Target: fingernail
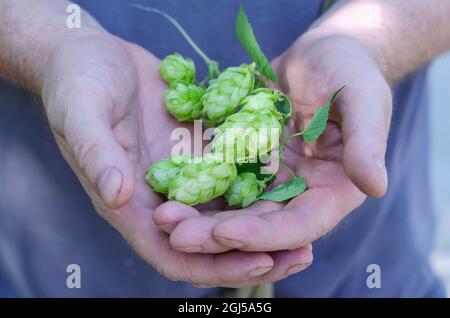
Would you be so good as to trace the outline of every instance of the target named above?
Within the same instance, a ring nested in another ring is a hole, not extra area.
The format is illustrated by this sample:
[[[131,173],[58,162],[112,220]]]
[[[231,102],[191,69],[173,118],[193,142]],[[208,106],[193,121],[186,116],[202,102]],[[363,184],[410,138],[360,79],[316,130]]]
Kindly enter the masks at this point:
[[[249,278],[254,278],[266,273],[272,269],[272,266],[267,266],[269,267],[259,267],[248,272],[246,276]]]
[[[189,253],[195,253],[200,252],[204,249],[203,248],[202,246],[189,246],[187,247],[176,247],[177,250]]]
[[[244,245],[244,243],[240,241],[232,239],[230,239],[220,236],[214,236],[215,239],[221,243],[222,243],[227,246],[235,248],[242,248]]]
[[[120,192],[122,186],[123,178],[122,173],[118,169],[114,167],[110,167],[104,172],[99,181],[98,186],[100,195],[103,200],[106,204],[110,206],[115,203]]]
[[[292,266],[288,268],[286,272],[286,276],[288,276],[301,271],[303,270],[311,264],[312,263],[304,263],[302,264],[297,264]]]

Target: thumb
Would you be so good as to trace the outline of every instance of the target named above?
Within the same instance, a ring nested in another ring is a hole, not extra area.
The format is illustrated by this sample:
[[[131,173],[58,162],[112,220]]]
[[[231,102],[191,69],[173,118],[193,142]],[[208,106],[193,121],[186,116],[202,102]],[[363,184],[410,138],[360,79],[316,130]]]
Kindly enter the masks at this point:
[[[349,86],[342,93],[338,99],[344,147],[343,158],[343,163],[345,171],[354,184],[363,192],[369,196],[380,197],[384,195],[387,189],[387,171],[385,165],[385,157],[392,110],[392,98],[390,89],[387,84],[375,88],[371,87],[370,93],[367,89],[359,89]]]
[[[108,207],[115,209],[119,208],[129,201],[134,192],[135,180],[134,167],[128,155],[122,146],[116,141],[109,118],[105,111],[106,107],[102,110],[88,103],[79,103],[75,107],[71,107],[64,121],[64,136],[70,150],[75,159],[75,163],[87,179],[90,184]]]

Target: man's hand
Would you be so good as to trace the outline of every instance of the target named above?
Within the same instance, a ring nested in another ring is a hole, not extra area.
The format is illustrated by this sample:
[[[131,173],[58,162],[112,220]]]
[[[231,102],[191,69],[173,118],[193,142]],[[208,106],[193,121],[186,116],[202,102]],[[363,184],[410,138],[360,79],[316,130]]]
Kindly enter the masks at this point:
[[[294,113],[288,131],[292,133],[302,130],[311,118],[315,110],[324,103],[334,90],[346,84],[346,88],[339,96],[330,114],[330,122],[323,136],[316,143],[306,144],[299,138],[291,141],[285,153],[287,164],[308,182],[308,190],[284,206],[268,202],[260,202],[246,209],[221,213],[214,215],[201,215],[191,209],[179,209],[176,215],[169,213],[168,204],[160,206],[153,215],[154,222],[170,234],[170,241],[174,248],[187,251],[192,250],[208,253],[226,251],[232,249],[248,251],[272,251],[297,249],[308,244],[331,230],[344,217],[363,202],[366,195],[378,197],[383,195],[387,188],[387,174],[384,161],[392,108],[392,98],[388,83],[392,83],[450,47],[446,17],[450,9],[450,4],[442,2],[431,7],[418,0],[400,0],[395,2],[384,0],[343,0],[323,17],[284,54],[274,61],[280,80],[280,88],[290,95],[294,104]],[[291,268],[288,274],[302,270],[306,265]],[[280,174],[282,180],[287,176]]]
[[[152,211],[162,202],[162,198],[151,190],[144,182],[144,172],[150,163],[170,156],[170,136],[173,130],[181,125],[171,117],[163,107],[162,93],[166,86],[158,75],[159,61],[144,49],[102,32],[67,40],[57,46],[49,59],[44,78],[43,98],[51,127],[63,155],[80,180],[93,202],[97,211],[120,232],[137,252],[141,256],[161,273],[171,279],[188,281],[201,286],[217,286],[240,287],[259,283],[258,276],[272,270],[281,276],[296,258],[311,254],[307,248],[292,252],[278,253],[277,257],[264,253],[250,253],[235,251],[222,254],[189,254],[176,251],[169,243],[167,235],[159,230],[152,221]],[[178,207],[175,202],[170,209],[176,214]]]
[[[291,201],[282,209],[254,216],[238,215],[218,223],[213,230],[213,236],[223,244],[228,246],[251,251],[291,249],[306,245],[327,233],[337,225],[339,221],[363,202],[366,195],[378,197],[385,193],[387,186],[387,176],[384,160],[391,115],[392,101],[389,87],[368,52],[355,40],[342,36],[323,36],[311,32],[299,40],[291,49],[274,62],[280,78],[280,86],[292,99],[294,107],[294,114],[288,131],[292,133],[303,130],[319,106],[323,105],[331,93],[341,86],[346,85],[345,89],[331,108],[330,121],[324,134],[317,142],[306,145],[300,137],[289,142],[285,152],[286,162],[296,173],[306,179],[308,186],[307,191]],[[239,241],[239,247],[229,242]],[[245,234],[251,232],[251,237]]]
[[[187,211],[184,215],[171,216],[164,210],[158,209],[153,217],[158,224],[178,224],[174,229],[170,229],[172,246],[189,251],[189,246],[201,246],[203,251],[208,253],[234,249],[249,251],[272,251],[296,249],[309,244],[335,227],[339,221],[363,202],[366,195],[379,197],[385,193],[387,185],[387,175],[384,162],[392,105],[390,89],[373,58],[359,42],[349,37],[324,35],[319,32],[311,31],[302,37],[284,54],[273,61],[280,79],[280,88],[290,96],[293,102],[294,114],[287,129],[289,134],[301,131],[311,119],[317,108],[323,105],[335,89],[347,85],[331,109],[330,121],[324,134],[317,142],[305,144],[301,138],[292,139],[285,151],[286,163],[299,175],[307,180],[308,190],[284,206],[267,202],[261,202],[247,209],[226,212],[213,216],[199,216]],[[287,178],[286,174],[280,174],[281,180]],[[194,237],[193,228],[197,233]]]
[[[392,106],[391,94],[388,83],[392,83],[450,48],[450,39],[447,18],[450,8],[450,3],[442,1],[432,7],[420,0],[399,0],[394,2],[386,0],[343,0],[315,23],[311,30],[299,38],[289,50],[274,61],[280,80],[280,88],[290,95],[296,109],[288,131],[293,132],[301,130],[307,123],[318,106],[322,105],[334,90],[346,84],[346,88],[341,94],[332,108],[329,124],[324,135],[314,144],[304,144],[301,139],[293,140],[288,146],[286,153],[287,162],[297,173],[306,179],[309,187],[307,191],[284,206],[267,202],[260,202],[246,209],[221,213],[212,216],[202,215],[191,209],[179,209],[177,214],[171,214],[164,204],[152,215],[156,224],[169,233],[172,246],[181,250],[195,249],[205,252],[223,252],[234,248],[249,251],[265,251],[296,248],[310,242],[331,230],[340,220],[364,201],[365,195],[380,196],[386,191],[387,177],[384,160]]]
[[[159,60],[143,49],[113,36],[104,30],[88,13],[83,12],[83,28],[73,30],[66,27],[66,9],[70,2],[62,0],[20,1],[0,0],[1,16],[0,25],[0,77],[23,86],[42,97],[51,128],[63,155],[80,180],[99,213],[118,230],[138,253],[161,273],[171,279],[188,281],[201,286],[219,286],[236,287],[254,285],[262,282],[260,276],[269,271],[278,280],[298,259],[309,258],[311,253],[307,247],[294,251],[275,253],[251,253],[235,251],[219,255],[207,254],[189,254],[176,251],[169,243],[168,236],[159,230],[152,221],[153,210],[163,201],[161,196],[154,193],[144,182],[144,170],[154,161],[169,157],[170,147],[170,136],[173,129],[183,126],[172,118],[163,107],[162,93],[166,87],[158,75]],[[165,204],[175,216],[180,209],[179,203]]]

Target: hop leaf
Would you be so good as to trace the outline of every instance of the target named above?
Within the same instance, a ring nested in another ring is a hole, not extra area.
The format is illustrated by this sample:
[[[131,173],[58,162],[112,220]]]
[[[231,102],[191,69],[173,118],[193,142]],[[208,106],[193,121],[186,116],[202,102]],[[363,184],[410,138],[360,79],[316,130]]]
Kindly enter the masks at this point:
[[[217,79],[211,81],[210,85],[202,99],[203,109],[203,115],[208,126],[209,125],[213,125],[224,120],[228,115],[232,114],[246,96],[253,90],[254,84],[254,75],[255,65],[253,64],[249,65],[243,64],[238,67],[229,67],[221,73]]]
[[[184,59],[179,53],[175,53],[167,56],[161,63],[160,66],[160,75],[170,86],[175,84],[182,83],[187,85],[193,83],[195,79],[195,65],[191,58]]]
[[[329,111],[332,104],[337,97],[345,87],[345,85],[334,92],[324,106],[318,109],[314,114],[309,124],[302,133],[303,137],[306,142],[312,142],[318,139],[322,134],[325,131],[329,116]]]
[[[234,164],[224,162],[222,156],[218,155],[208,154],[203,157],[200,163],[189,163],[182,168],[169,185],[169,189],[168,198],[181,202],[188,205],[195,205],[205,203],[224,194],[230,185],[235,180],[237,173],[236,168]]]
[[[307,186],[304,179],[299,177],[295,177],[287,182],[280,184],[272,190],[268,192],[263,193],[257,200],[267,200],[275,202],[282,202],[290,199],[295,197],[299,195],[305,191]]]
[[[192,121],[201,117],[202,106],[201,102],[201,98],[205,92],[205,89],[203,87],[192,84],[186,85],[182,83],[178,83],[175,87],[170,88],[164,92],[165,104],[165,108],[179,121]]]
[[[277,83],[277,77],[270,63],[267,58],[262,51],[258,43],[254,34],[253,29],[246,15],[242,5],[241,5],[236,21],[236,33],[239,40],[243,47],[247,52],[258,67],[260,73],[272,81]]]
[[[256,174],[248,172],[245,172],[238,175],[236,179],[231,185],[225,193],[225,197],[227,201],[230,206],[237,206],[245,208],[257,200],[260,195],[264,189],[265,185],[264,182],[258,180]]]

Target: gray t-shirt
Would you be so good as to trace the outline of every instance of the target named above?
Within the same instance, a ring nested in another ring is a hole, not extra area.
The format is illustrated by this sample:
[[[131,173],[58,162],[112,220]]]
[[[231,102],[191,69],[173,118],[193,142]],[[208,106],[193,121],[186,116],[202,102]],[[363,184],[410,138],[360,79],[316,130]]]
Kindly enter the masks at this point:
[[[195,297],[207,294],[210,290],[198,289],[187,283],[170,281],[160,275],[136,255],[118,233],[97,215],[75,176],[59,153],[44,117],[33,99],[20,89],[0,82],[0,296],[84,296]],[[432,210],[428,182],[428,144],[426,76],[428,71],[424,68],[400,81],[394,90],[394,110],[387,159],[390,181],[389,192],[380,200],[369,199],[326,236],[314,243],[315,263],[305,271],[276,284],[276,296],[298,297],[365,296],[443,296],[444,292],[440,283],[430,269],[428,260],[433,234]],[[175,16],[198,43],[210,56],[218,60],[223,67],[249,61],[234,35],[234,20],[240,1],[244,4],[258,33],[261,44],[268,56],[272,58],[283,52],[320,14],[321,1],[317,0],[215,0],[151,0],[140,2],[163,10]],[[110,32],[141,45],[161,58],[175,51],[195,57],[193,52],[173,27],[160,17],[132,9],[127,0],[79,0],[80,4],[102,23]],[[70,264],[79,264],[82,271],[82,285],[80,289],[68,289],[66,285],[66,267]],[[367,266],[375,263],[381,267],[381,288],[367,288]]]

